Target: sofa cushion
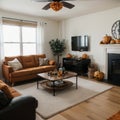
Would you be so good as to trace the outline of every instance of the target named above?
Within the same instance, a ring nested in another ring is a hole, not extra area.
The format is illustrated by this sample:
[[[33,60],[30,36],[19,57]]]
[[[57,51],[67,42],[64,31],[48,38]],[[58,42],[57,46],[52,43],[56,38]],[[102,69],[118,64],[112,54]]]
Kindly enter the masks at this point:
[[[3,92],[5,91],[0,90],[0,109],[4,108],[6,106],[10,103],[11,99],[7,97],[7,95]]]
[[[39,73],[51,71],[55,69],[55,68],[54,64],[53,66],[47,65],[43,66],[34,67],[32,73],[34,74],[38,74]]]
[[[23,67],[26,68],[35,67],[36,66],[35,61],[35,59],[33,55],[29,55],[31,56],[21,56]]]
[[[26,68],[18,71],[14,71],[16,72],[11,73],[11,77],[18,77],[30,75],[32,74],[33,68]]]
[[[16,71],[12,73],[11,72],[11,77],[15,77],[13,78],[17,77],[26,76],[39,73],[44,72],[50,71],[55,69],[55,66],[53,65],[49,66],[51,65],[44,65],[46,66],[41,66],[29,68],[24,69],[17,71]]]
[[[35,55],[35,58],[36,66],[39,66],[39,58],[46,58],[46,55],[44,54],[37,54],[39,55]]]
[[[17,58],[13,59],[15,60],[9,61],[8,60],[8,65],[12,67],[14,71],[24,68],[23,67],[22,65]]]

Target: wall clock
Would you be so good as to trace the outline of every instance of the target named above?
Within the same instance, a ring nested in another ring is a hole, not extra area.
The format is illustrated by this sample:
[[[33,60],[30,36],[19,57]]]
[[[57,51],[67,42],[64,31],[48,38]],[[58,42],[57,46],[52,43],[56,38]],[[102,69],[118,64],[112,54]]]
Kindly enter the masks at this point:
[[[120,39],[120,20],[116,21],[113,25],[111,29],[112,35],[114,39]]]

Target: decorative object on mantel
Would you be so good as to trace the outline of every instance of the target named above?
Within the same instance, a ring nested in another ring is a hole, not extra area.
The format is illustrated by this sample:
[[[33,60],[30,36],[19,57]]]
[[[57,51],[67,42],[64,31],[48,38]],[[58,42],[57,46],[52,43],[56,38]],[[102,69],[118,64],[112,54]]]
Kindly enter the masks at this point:
[[[112,39],[110,42],[110,44],[116,44],[117,43],[116,40]]]
[[[104,73],[100,71],[95,71],[94,74],[94,78],[97,80],[102,81],[104,77]]]
[[[102,40],[104,44],[109,44],[112,38],[112,37],[106,34],[103,38],[103,40]]]
[[[110,36],[106,34],[103,38],[102,42],[101,40],[100,43],[101,44],[120,44],[120,39],[113,39],[112,36]]]
[[[120,39],[115,40],[116,42],[116,44],[120,44]]]
[[[112,37],[106,34],[103,38],[102,42],[101,40],[100,43],[101,44],[109,44],[112,39]]]
[[[120,20],[118,20],[112,25],[111,32],[114,39],[120,40]]]
[[[112,37],[107,35],[106,33],[106,36],[104,36],[102,41],[100,41],[100,44],[120,44],[120,20],[117,21],[113,24],[111,29]]]

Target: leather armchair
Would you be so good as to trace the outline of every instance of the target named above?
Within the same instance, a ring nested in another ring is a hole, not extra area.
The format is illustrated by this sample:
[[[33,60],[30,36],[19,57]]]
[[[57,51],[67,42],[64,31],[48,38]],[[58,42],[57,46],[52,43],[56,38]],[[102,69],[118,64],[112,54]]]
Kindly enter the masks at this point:
[[[11,101],[7,106],[0,110],[0,120],[35,120],[36,118],[36,109],[38,105],[38,102],[34,97],[30,96],[25,96],[21,95],[21,96],[16,97],[11,100]]]

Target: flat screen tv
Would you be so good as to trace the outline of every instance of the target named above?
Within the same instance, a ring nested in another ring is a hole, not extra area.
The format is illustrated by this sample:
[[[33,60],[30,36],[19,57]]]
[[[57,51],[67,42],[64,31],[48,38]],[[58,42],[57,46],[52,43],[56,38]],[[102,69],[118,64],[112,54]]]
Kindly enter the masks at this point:
[[[88,36],[86,35],[84,36],[72,36],[71,39],[71,45],[72,51],[88,51],[89,49],[89,43]]]

